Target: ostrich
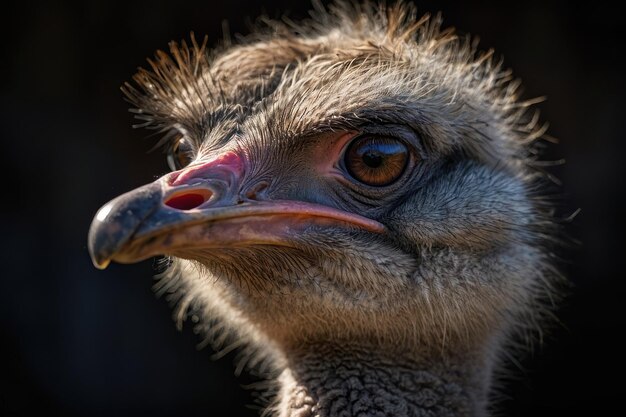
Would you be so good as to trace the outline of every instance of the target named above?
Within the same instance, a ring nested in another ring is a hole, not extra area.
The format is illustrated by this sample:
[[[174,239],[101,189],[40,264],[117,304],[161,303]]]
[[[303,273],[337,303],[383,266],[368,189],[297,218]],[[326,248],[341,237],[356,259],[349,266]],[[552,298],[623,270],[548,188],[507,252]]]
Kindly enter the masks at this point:
[[[122,88],[143,126],[166,133],[162,141],[172,171],[153,182],[120,196],[103,206],[94,218],[89,234],[89,248],[95,267],[105,268],[109,262],[132,263],[158,255],[167,255],[168,268],[157,285],[178,295],[178,316],[182,321],[192,310],[217,343],[228,340],[248,351],[251,364],[264,360],[276,371],[276,397],[267,412],[280,417],[389,416],[488,416],[494,381],[505,357],[512,355],[531,338],[550,308],[551,289],[557,280],[549,248],[555,234],[553,214],[545,196],[545,176],[536,168],[538,141],[546,132],[530,102],[519,101],[518,82],[488,53],[480,53],[471,38],[460,38],[451,30],[442,30],[440,16],[418,18],[414,6],[405,3],[391,6],[337,2],[327,8],[317,5],[309,20],[300,23],[272,21],[246,38],[209,51],[205,42],[170,43],[170,54],[160,52]]]

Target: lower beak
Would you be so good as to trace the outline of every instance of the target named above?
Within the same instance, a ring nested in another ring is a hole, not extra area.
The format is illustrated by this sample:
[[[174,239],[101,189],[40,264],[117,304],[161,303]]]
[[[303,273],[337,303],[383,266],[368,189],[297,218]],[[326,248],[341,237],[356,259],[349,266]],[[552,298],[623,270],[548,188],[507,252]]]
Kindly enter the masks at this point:
[[[263,201],[249,200],[242,202],[233,197],[236,193],[219,191],[210,180],[205,180],[199,185],[178,184],[173,188],[165,177],[115,198],[100,209],[93,220],[89,231],[88,246],[94,265],[103,270],[112,261],[123,263],[133,263],[161,254],[192,258],[200,258],[203,251],[219,248],[259,245],[292,246],[296,236],[311,226],[340,226],[346,228],[355,228],[381,234],[385,229],[383,225],[369,218],[321,205],[298,201]]]

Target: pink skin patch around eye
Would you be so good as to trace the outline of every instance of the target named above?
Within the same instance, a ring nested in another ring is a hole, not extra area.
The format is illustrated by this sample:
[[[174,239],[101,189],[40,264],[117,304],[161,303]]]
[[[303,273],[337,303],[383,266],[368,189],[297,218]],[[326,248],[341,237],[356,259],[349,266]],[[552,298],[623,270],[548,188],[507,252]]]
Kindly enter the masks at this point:
[[[341,134],[333,133],[326,135],[323,140],[321,140],[313,152],[313,164],[317,172],[322,175],[337,177],[342,177],[345,175],[340,172],[336,166],[341,157],[341,152],[350,140],[351,140],[359,133],[354,131],[350,131],[346,132],[341,132]]]

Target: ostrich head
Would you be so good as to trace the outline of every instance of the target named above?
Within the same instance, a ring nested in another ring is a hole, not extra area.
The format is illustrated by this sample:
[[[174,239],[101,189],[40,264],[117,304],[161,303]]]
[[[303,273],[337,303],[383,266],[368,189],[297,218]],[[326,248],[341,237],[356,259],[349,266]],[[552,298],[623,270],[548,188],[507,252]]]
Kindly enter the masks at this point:
[[[180,293],[180,317],[191,308],[205,322],[230,331],[230,336],[254,347],[279,370],[280,393],[274,409],[280,416],[388,415],[484,415],[493,369],[515,335],[535,326],[553,276],[545,244],[552,234],[550,210],[538,193],[541,177],[532,167],[536,152],[535,140],[545,133],[528,103],[518,101],[517,82],[487,53],[478,53],[470,39],[458,39],[451,30],[440,31],[440,18],[416,18],[413,6],[349,6],[341,3],[313,12],[313,20],[296,25],[271,22],[270,29],[211,52],[197,42],[170,45],[171,55],[161,52],[123,88],[145,126],[167,132],[163,140],[173,172],[109,202],[96,215],[89,234],[89,248],[96,267],[104,268],[110,261],[132,263],[157,255],[168,255],[173,262],[159,285]]]

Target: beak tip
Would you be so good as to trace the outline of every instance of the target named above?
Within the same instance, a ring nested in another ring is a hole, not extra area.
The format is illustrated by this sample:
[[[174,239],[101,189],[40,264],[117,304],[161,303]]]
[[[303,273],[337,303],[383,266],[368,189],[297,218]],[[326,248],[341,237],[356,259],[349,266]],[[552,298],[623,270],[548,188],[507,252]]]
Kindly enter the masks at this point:
[[[99,270],[103,270],[107,268],[111,261],[111,259],[109,258],[97,259],[94,257],[92,257],[92,261],[94,266]]]
[[[97,269],[104,270],[111,262],[112,255],[115,251],[116,245],[112,244],[110,237],[105,230],[103,234],[103,229],[107,229],[103,225],[101,221],[94,219],[88,235],[88,250],[93,264]]]
[[[162,191],[160,183],[157,181],[117,197],[103,206],[96,214],[89,229],[87,246],[94,266],[98,269],[103,270],[110,264],[113,258],[117,261],[120,253],[142,223],[155,209],[162,199]]]

